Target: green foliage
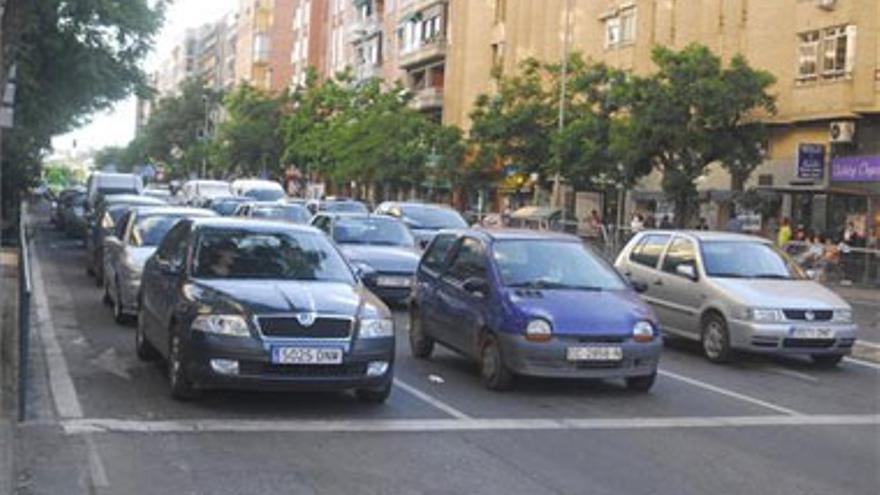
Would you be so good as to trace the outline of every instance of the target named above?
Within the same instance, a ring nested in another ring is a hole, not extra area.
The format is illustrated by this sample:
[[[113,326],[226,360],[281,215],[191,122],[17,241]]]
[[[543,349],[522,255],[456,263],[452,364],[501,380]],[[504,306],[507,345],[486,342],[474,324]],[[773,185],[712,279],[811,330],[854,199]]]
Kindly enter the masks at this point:
[[[265,170],[277,176],[281,174],[281,159],[284,149],[284,144],[280,130],[282,116],[289,102],[288,94],[272,95],[248,85],[242,85],[226,96],[223,101],[226,117],[219,126],[215,142],[214,165],[222,170],[222,175],[233,173],[241,175],[256,175]]]

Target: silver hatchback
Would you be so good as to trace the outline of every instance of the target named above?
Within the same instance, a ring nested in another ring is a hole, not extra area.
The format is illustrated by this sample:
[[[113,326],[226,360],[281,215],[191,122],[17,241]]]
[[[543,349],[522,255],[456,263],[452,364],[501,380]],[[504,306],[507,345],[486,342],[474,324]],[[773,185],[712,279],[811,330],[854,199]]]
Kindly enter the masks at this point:
[[[700,341],[705,355],[711,362],[729,361],[734,350],[767,353],[808,355],[817,365],[834,366],[851,351],[859,328],[853,323],[851,307],[835,293],[809,278],[799,266],[769,241],[753,236],[719,232],[693,231],[645,231],[634,236],[621,252],[615,263],[616,268],[644,291],[643,297],[655,310],[664,333]]]

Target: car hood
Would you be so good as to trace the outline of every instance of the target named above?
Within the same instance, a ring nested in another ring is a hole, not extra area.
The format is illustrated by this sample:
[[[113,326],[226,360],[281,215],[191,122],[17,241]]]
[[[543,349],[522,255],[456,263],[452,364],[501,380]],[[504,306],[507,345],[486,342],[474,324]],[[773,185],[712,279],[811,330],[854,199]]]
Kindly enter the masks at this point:
[[[722,291],[730,296],[741,305],[768,308],[795,308],[828,309],[845,307],[849,306],[844,300],[832,291],[817,282],[810,280],[737,279],[731,278],[712,278],[711,282]]]
[[[366,263],[378,272],[414,273],[418,265],[420,258],[419,254],[412,248],[389,246],[376,246],[348,244],[339,247],[349,261]]]
[[[621,336],[630,335],[636,322],[647,319],[656,325],[657,320],[651,308],[640,299],[634,292],[626,290],[603,291],[551,290],[511,290],[509,296],[511,300],[529,319],[539,317],[551,322],[555,335],[572,335]]]
[[[308,312],[356,317],[362,307],[361,316],[388,316],[388,309],[367,290],[360,286],[337,282],[286,281],[280,280],[219,280],[195,279],[192,285],[193,297],[201,303],[210,307],[216,312],[223,311],[231,311],[248,314],[284,314]]]

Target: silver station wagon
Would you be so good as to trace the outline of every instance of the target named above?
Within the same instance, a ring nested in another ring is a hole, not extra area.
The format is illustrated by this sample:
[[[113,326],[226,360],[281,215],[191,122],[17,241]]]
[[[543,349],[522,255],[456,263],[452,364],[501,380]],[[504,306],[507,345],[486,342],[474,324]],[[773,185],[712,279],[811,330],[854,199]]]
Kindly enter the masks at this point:
[[[725,362],[732,358],[734,350],[810,356],[817,365],[834,367],[851,351],[859,328],[853,323],[851,307],[835,293],[813,280],[789,257],[765,239],[741,234],[699,231],[646,231],[634,236],[619,255],[615,263],[616,268],[636,285],[646,287],[643,297],[656,311],[663,333],[700,341],[706,358],[714,362]]]

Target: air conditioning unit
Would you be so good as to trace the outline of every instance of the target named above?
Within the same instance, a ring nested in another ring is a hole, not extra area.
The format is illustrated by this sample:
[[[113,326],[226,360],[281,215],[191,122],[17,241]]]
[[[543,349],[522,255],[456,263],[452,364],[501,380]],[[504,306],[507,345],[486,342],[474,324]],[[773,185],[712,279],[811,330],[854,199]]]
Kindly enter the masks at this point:
[[[830,140],[833,143],[852,143],[855,133],[855,122],[849,121],[836,121],[831,123],[829,128]]]
[[[816,3],[819,8],[826,10],[833,10],[836,4],[836,0],[816,0]]]

